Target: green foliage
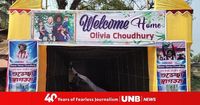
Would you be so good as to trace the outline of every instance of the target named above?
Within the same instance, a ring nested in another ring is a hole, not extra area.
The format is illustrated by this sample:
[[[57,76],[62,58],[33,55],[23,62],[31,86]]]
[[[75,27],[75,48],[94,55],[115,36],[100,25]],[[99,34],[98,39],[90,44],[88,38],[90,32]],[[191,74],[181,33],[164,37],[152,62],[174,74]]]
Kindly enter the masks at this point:
[[[134,39],[133,43],[137,44],[138,45],[143,41],[135,41]]]
[[[0,30],[5,29],[9,28],[8,27],[8,12],[7,12],[9,8],[10,4],[5,0],[1,0],[0,3]]]
[[[8,15],[4,13],[1,13],[0,11],[0,30],[3,30],[8,28]]]
[[[190,59],[191,57],[191,60],[194,55],[193,53],[195,52],[192,50],[190,52]]]
[[[84,1],[80,3],[78,9],[81,10],[132,10],[134,9],[133,6],[129,5],[125,2],[126,0],[90,0],[88,1]],[[129,1],[130,1],[132,0],[127,0]]]
[[[193,74],[191,76],[191,81],[192,91],[200,91],[200,77],[198,77]]]
[[[133,8],[126,5],[124,1],[118,0],[111,0],[110,2],[106,3],[103,4],[101,8],[103,10],[132,10]],[[101,0],[99,0],[99,1],[100,1]],[[104,0],[104,1],[105,1],[106,0]]]
[[[200,53],[192,57],[191,61],[195,63],[200,62]]]
[[[7,14],[7,12],[9,8],[10,4],[5,0],[1,0],[0,3],[0,11],[6,14]]]
[[[165,34],[164,33],[156,32],[156,36],[158,37],[158,40],[165,40]]]
[[[110,40],[106,40],[102,42],[105,44],[111,44],[112,46],[113,42]]]

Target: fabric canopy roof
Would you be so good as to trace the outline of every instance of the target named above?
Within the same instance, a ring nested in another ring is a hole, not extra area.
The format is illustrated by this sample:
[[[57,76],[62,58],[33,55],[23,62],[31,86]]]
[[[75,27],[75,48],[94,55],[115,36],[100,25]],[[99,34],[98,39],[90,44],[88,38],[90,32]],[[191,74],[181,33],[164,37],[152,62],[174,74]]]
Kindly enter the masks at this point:
[[[14,9],[41,9],[42,5],[42,0],[16,0],[16,2],[12,4],[13,5],[9,8]]]
[[[183,0],[154,0],[155,2],[155,9],[158,10],[182,10],[185,9],[183,10],[189,9],[193,9]]]
[[[155,9],[164,10],[184,9],[191,9],[191,7],[183,0],[154,0],[155,2]],[[11,7],[11,9],[41,9],[42,7],[42,0],[16,0],[16,1]]]

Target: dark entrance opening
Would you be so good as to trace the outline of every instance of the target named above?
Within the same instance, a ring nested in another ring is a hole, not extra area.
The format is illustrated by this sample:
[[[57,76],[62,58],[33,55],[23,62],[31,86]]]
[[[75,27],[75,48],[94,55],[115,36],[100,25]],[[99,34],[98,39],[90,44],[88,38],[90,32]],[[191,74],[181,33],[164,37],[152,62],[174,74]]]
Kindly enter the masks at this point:
[[[147,52],[147,48],[143,47],[69,47],[47,46],[47,72],[46,91],[96,91],[90,87],[93,87],[93,84],[103,90],[108,91],[149,91],[149,82]],[[76,78],[77,74],[73,72],[74,76],[73,78],[71,72],[72,67],[78,73],[80,79]],[[72,80],[77,81],[79,80],[79,82],[75,82],[75,87],[70,79],[72,77]],[[88,81],[93,83],[91,85]]]
[[[6,76],[7,68],[0,68],[0,92],[5,91],[6,87]]]

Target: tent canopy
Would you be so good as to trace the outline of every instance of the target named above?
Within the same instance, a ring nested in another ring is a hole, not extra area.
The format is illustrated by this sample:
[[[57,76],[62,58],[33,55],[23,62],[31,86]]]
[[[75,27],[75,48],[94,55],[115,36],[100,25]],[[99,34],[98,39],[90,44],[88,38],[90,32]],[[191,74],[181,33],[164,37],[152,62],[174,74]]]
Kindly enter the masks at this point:
[[[158,10],[182,10],[185,9],[183,10],[189,9],[193,9],[183,0],[154,0],[155,2],[155,9]]]
[[[189,90],[191,90],[190,79],[190,47],[192,43],[192,14],[188,12],[187,13],[188,10],[192,10],[190,6],[183,0],[154,0],[155,2],[155,10],[176,10],[176,13],[168,12],[166,17],[167,21],[166,25],[167,27],[166,32],[167,30],[167,40],[186,40],[187,44],[187,58],[188,82],[189,87],[188,85]],[[9,30],[8,39],[20,40],[21,39],[27,39],[27,40],[31,39],[31,28],[30,30],[31,22],[31,15],[27,13],[22,12],[18,12],[23,11],[21,10],[18,11],[13,13],[11,12],[9,20]],[[157,82],[156,78],[157,74],[156,55],[156,48],[154,47],[150,47],[148,48],[148,52],[149,78],[149,85],[150,91],[157,91]],[[40,61],[39,68],[39,79],[39,91],[45,91],[46,87],[46,71],[47,57],[46,46],[39,46],[39,63]],[[42,0],[17,0],[11,7],[11,9],[41,9],[42,5]],[[187,10],[186,12],[180,12],[180,10],[184,10],[183,11]]]
[[[14,9],[41,9],[42,5],[42,0],[16,0],[16,2],[12,4],[13,5],[9,8]]]
[[[155,9],[164,10],[171,10],[186,9],[191,9],[191,7],[183,0],[154,0],[155,4]],[[42,7],[42,0],[16,0],[16,1],[11,7],[11,9],[41,9]]]

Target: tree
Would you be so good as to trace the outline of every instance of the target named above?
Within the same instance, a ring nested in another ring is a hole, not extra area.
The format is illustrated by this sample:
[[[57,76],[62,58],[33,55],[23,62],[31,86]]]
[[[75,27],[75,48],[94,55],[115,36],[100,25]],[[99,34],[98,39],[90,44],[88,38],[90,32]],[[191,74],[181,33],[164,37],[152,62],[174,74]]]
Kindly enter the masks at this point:
[[[0,3],[0,31],[4,30],[8,28],[8,13],[7,12],[9,8],[10,4],[9,2],[5,0],[1,0]]]
[[[77,9],[82,10],[130,10],[137,9],[141,10],[149,8],[152,8],[154,3],[153,4],[153,0],[71,0],[73,1],[70,7],[71,10]],[[65,2],[69,0],[57,0],[59,8],[60,9],[65,9],[65,6],[68,4]]]
[[[59,9],[65,9],[65,6],[68,4],[64,1],[66,0],[57,0],[58,5]]]
[[[75,10],[78,6],[81,1],[82,0],[74,0],[71,5],[70,9],[73,10]]]
[[[196,63],[200,62],[200,53],[192,57],[191,61],[194,63]]]
[[[65,8],[67,4],[67,1],[69,0],[57,0],[58,5],[59,9],[65,9]],[[81,1],[82,0],[73,0],[73,1],[70,8],[72,10],[76,9]]]
[[[78,9],[83,10],[129,10],[133,9],[133,7],[127,4],[125,4],[127,3],[121,0],[91,0],[89,1],[85,1],[81,2],[79,6],[78,5]]]

